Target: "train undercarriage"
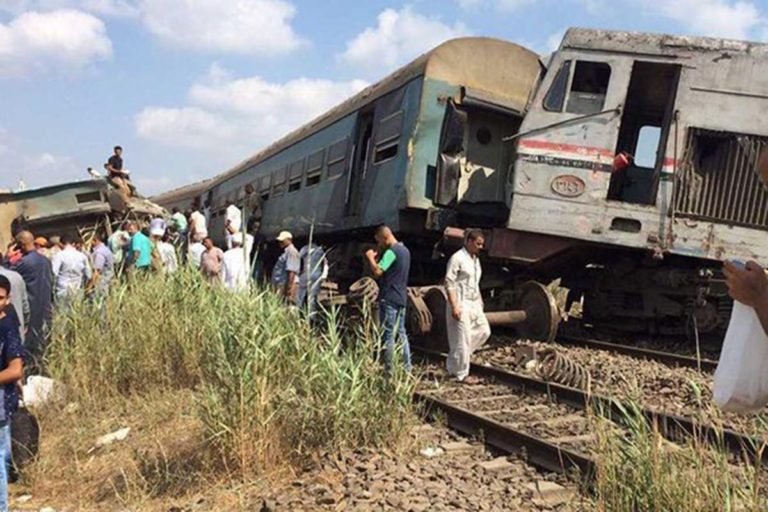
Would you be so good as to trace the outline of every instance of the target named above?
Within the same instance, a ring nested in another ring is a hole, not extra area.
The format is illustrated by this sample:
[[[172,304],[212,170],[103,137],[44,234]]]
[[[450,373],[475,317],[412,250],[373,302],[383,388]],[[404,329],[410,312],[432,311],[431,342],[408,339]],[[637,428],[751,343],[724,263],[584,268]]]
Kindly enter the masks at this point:
[[[535,263],[522,264],[510,258],[502,258],[492,241],[484,261],[483,291],[490,324],[497,326],[514,327],[520,337],[543,340],[553,340],[563,321],[590,329],[642,336],[671,336],[679,338],[722,334],[727,325],[732,305],[717,263],[691,258],[668,255],[660,259],[650,252],[605,246],[562,244],[559,250]],[[441,237],[401,235],[412,252],[409,327],[412,333],[431,339],[433,348],[447,348],[445,332],[446,296],[441,285],[447,257],[460,246],[464,230],[450,227]],[[333,280],[344,290],[364,273],[361,256],[365,249],[372,246],[370,233],[359,233],[342,241],[338,239],[329,244]],[[497,230],[489,231],[489,239],[494,236]]]

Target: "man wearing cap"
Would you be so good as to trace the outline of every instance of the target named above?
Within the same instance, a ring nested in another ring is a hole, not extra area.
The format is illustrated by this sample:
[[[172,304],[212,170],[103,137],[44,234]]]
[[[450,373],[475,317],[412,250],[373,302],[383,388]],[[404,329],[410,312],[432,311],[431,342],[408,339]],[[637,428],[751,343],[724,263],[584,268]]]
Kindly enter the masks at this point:
[[[768,277],[764,268],[758,262],[750,261],[743,265],[734,262],[724,261],[724,273],[731,298],[755,309],[758,318],[764,331],[768,335]],[[757,169],[764,186],[768,186],[768,149],[763,151],[758,160]]]
[[[273,285],[280,294],[291,301],[295,301],[296,293],[297,277],[300,270],[301,261],[299,252],[293,244],[292,235],[289,231],[281,231],[278,235],[277,240],[283,250],[272,272],[272,281]]]
[[[228,289],[234,291],[241,291],[248,289],[248,270],[250,266],[248,259],[248,255],[243,245],[243,238],[242,233],[234,233],[231,238],[232,248],[226,251],[224,254],[221,273],[224,286]]]

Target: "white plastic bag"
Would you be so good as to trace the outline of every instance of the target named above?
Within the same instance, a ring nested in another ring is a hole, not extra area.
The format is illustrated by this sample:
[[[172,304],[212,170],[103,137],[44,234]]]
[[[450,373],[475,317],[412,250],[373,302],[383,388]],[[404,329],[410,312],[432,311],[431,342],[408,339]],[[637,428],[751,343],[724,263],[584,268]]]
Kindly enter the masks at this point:
[[[714,378],[713,400],[724,411],[744,413],[760,410],[768,403],[768,339],[754,309],[736,301],[734,306]]]

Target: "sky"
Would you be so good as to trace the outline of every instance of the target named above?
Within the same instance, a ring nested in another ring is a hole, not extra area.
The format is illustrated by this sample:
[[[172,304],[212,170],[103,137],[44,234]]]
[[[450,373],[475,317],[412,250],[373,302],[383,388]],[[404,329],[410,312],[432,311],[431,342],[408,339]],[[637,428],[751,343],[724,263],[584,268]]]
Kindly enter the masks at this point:
[[[86,178],[89,165],[100,170],[116,144],[123,146],[125,163],[140,191],[148,196],[216,175],[446,39],[467,35],[491,36],[516,42],[543,54],[553,51],[569,26],[724,37],[768,42],[768,0],[412,0],[407,2],[364,0],[0,0],[0,189],[16,189],[21,179],[29,188]]]

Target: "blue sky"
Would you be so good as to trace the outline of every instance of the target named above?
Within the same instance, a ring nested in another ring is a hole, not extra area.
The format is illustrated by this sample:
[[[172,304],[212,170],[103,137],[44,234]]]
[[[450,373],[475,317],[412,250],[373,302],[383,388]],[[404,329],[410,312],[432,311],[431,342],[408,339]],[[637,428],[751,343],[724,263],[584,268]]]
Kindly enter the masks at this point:
[[[678,33],[768,41],[768,0],[412,0],[408,2],[325,0],[0,0],[0,188],[15,188],[22,178],[29,188],[87,177],[86,166],[100,168],[116,143],[124,146],[126,166],[143,193],[153,194],[217,174],[389,72],[446,39],[463,35],[486,35],[514,41],[545,54],[555,48],[568,26]]]

